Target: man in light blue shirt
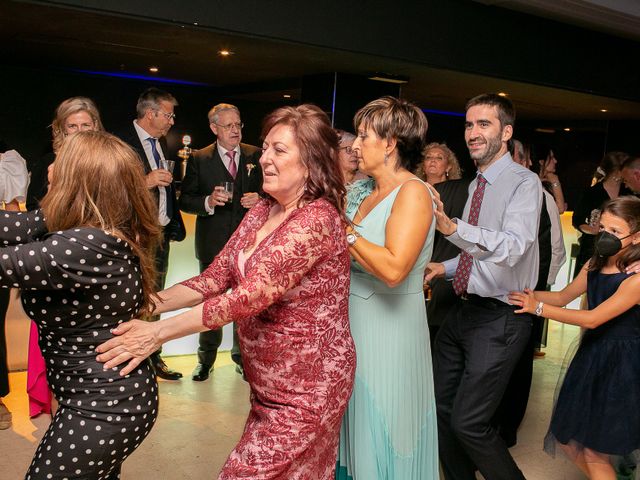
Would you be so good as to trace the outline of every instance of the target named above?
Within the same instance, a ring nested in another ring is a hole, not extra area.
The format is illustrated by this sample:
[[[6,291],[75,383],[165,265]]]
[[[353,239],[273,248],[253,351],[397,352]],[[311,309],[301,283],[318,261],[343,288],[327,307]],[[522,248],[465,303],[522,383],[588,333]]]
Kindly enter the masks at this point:
[[[443,275],[454,282],[453,287],[462,299],[459,306],[449,312],[435,341],[434,356],[434,375],[438,416],[440,460],[447,480],[474,480],[476,466],[486,479],[511,480],[524,479],[503,441],[490,422],[502,398],[512,372],[527,345],[531,332],[531,318],[516,314],[506,298],[510,291],[534,288],[537,281],[539,257],[537,238],[543,190],[536,175],[513,161],[508,151],[508,143],[512,137],[515,111],[510,101],[493,93],[472,98],[466,106],[465,139],[471,156],[478,168],[478,175],[469,188],[470,194],[461,219],[449,219],[439,201],[436,216],[438,230],[463,251],[458,257],[444,262],[429,264],[426,280]]]

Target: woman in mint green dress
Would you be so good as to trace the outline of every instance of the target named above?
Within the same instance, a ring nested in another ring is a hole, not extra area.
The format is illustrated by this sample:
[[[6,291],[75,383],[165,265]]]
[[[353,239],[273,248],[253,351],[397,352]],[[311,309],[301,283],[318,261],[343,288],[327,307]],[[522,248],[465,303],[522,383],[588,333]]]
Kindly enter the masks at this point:
[[[432,198],[427,185],[410,173],[421,159],[428,123],[421,110],[410,103],[390,97],[383,97],[366,105],[354,117],[358,137],[352,147],[359,159],[358,168],[372,178],[354,183],[348,190],[347,216],[354,224],[346,229],[352,257],[349,309],[351,331],[356,347],[357,364],[354,390],[342,422],[336,478],[342,480],[438,480],[437,424],[434,396],[429,336],[424,305],[423,273],[431,255],[435,225]]]

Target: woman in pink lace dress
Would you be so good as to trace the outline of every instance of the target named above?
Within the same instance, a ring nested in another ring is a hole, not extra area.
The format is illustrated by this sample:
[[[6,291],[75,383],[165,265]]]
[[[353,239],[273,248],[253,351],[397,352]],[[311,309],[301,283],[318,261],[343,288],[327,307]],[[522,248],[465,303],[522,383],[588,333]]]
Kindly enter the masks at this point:
[[[121,325],[114,333],[118,336],[99,347],[100,359],[109,368],[128,361],[121,373],[126,375],[162,343],[178,337],[237,322],[246,376],[251,388],[251,409],[243,435],[222,469],[219,479],[333,479],[340,423],[352,390],[355,366],[355,351],[348,324],[349,258],[344,231],[342,176],[337,163],[338,139],[325,114],[313,105],[279,108],[265,119],[263,153],[260,160],[264,177],[263,189],[269,196],[250,210],[223,250],[202,274],[161,292],[156,314],[190,306],[194,308],[169,319],[152,323],[134,321]]]

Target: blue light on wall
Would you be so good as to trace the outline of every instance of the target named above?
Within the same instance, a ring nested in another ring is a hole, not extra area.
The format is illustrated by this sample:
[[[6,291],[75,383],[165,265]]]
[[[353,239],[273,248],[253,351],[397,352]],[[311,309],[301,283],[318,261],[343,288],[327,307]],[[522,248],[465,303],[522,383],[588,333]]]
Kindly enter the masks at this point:
[[[425,113],[429,113],[441,115],[452,116],[461,117],[465,117],[465,113],[445,111],[432,109],[423,109],[421,110]]]
[[[212,87],[213,85],[201,82],[197,82],[185,80],[174,79],[147,75],[118,72],[97,71],[78,69],[69,69],[74,72],[90,75],[101,76],[139,80],[151,82],[186,85],[193,86],[199,86]]]

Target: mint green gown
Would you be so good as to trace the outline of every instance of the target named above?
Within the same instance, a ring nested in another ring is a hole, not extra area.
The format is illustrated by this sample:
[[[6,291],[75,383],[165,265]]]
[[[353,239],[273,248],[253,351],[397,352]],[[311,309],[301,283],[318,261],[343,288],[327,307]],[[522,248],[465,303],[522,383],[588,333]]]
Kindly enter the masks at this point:
[[[357,262],[351,261],[351,282],[349,302],[350,328],[355,343],[357,362],[354,389],[342,422],[336,478],[342,480],[438,480],[437,426],[429,336],[422,285],[425,267],[431,256],[435,227],[433,220],[425,243],[411,272],[402,284],[392,288],[363,270]],[[384,245],[386,223],[399,190],[400,185],[375,207],[355,228],[364,238],[379,245]],[[360,203],[373,189],[373,179],[358,181],[348,189],[347,216],[352,220]]]

